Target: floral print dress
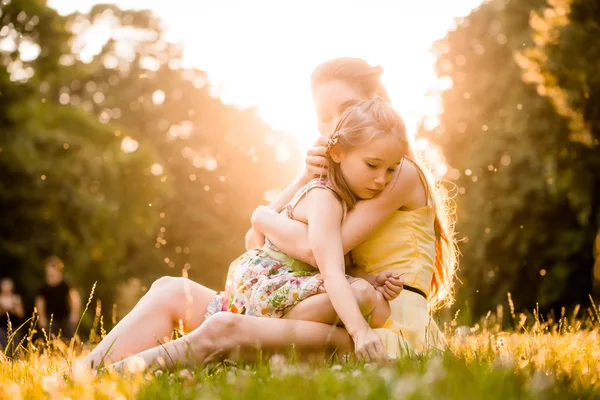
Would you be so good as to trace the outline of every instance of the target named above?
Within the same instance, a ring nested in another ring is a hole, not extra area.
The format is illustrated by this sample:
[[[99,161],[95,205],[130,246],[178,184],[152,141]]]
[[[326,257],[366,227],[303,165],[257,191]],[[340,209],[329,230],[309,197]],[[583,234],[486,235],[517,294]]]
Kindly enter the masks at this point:
[[[221,311],[227,311],[247,315],[280,318],[301,301],[313,295],[325,292],[324,283],[318,269],[290,257],[282,252],[272,243],[267,239],[265,245],[260,249],[249,250],[231,263],[228,273],[225,290],[214,295],[209,304],[205,318]],[[315,179],[298,191],[286,208],[287,218],[292,218],[292,210],[310,189],[317,188],[323,188],[333,191],[323,180]],[[346,275],[347,280],[351,282],[356,279]]]

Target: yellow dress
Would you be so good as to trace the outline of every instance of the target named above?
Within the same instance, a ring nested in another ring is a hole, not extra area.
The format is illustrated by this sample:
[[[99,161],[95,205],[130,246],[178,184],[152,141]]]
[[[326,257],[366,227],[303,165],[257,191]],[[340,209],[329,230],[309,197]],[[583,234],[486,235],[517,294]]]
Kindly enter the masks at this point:
[[[429,295],[434,268],[435,253],[434,210],[430,205],[411,211],[399,210],[366,240],[352,251],[354,264],[371,274],[377,274],[384,271],[394,271],[402,276],[405,284],[422,291],[425,295]],[[427,301],[423,295],[404,289],[397,298],[390,303],[392,314],[382,329],[374,329],[381,338],[391,359],[413,353],[419,353],[433,349],[444,350],[447,345],[442,334],[428,312]]]

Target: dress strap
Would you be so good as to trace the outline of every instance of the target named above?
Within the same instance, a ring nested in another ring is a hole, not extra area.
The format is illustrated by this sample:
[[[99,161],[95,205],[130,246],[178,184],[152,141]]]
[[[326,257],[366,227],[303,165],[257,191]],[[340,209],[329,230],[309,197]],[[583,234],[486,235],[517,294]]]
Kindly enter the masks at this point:
[[[342,202],[339,196],[327,183],[324,179],[320,178],[315,178],[298,191],[290,202],[286,207],[286,213],[288,218],[293,219],[293,211],[296,206],[299,202],[311,189],[316,188],[322,188],[331,191],[342,204],[343,210],[343,215],[345,219],[347,209],[346,205]]]

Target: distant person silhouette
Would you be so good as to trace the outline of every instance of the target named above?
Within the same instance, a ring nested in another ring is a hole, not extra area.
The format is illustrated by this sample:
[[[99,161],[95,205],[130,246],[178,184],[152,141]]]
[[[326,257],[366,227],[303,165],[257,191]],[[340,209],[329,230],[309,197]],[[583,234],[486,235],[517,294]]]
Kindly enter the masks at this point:
[[[9,338],[9,334],[16,333],[11,342],[11,348],[14,349],[22,336],[22,332],[16,332],[21,323],[24,316],[24,310],[21,297],[15,293],[14,281],[10,278],[2,278],[0,281],[0,350],[4,350],[8,343]],[[9,320],[10,321],[11,328],[9,333]]]
[[[68,339],[73,337],[77,323],[79,319],[81,307],[81,300],[77,291],[69,286],[64,280],[63,274],[64,264],[61,259],[55,256],[50,256],[45,262],[46,283],[40,290],[38,295],[35,300],[35,305],[39,314],[39,321],[40,327],[45,329],[48,334],[58,336]]]

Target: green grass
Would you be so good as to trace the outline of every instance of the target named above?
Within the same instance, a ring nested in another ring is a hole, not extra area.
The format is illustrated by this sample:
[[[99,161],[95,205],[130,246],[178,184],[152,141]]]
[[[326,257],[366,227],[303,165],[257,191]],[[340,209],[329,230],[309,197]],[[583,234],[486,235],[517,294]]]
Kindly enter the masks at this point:
[[[154,368],[128,371],[122,374],[109,371],[96,375],[81,363],[81,356],[89,350],[89,345],[78,342],[74,346],[57,341],[43,341],[36,346],[28,345],[17,359],[3,358],[0,363],[0,399],[38,398],[105,399],[245,399],[275,398],[280,400],[293,399],[417,399],[424,398],[447,399],[564,399],[569,398],[600,399],[600,331],[596,312],[593,308],[585,320],[563,318],[544,322],[535,315],[529,319],[522,314],[517,318],[513,315],[514,330],[501,332],[498,315],[489,315],[471,328],[457,327],[454,321],[445,328],[451,349],[444,354],[408,357],[388,364],[363,364],[352,360],[342,364],[332,361],[304,363],[290,361],[293,357],[276,356],[257,364],[221,364],[193,370],[179,369],[169,372]],[[73,371],[70,378],[64,378],[55,372],[64,370],[68,365]]]

